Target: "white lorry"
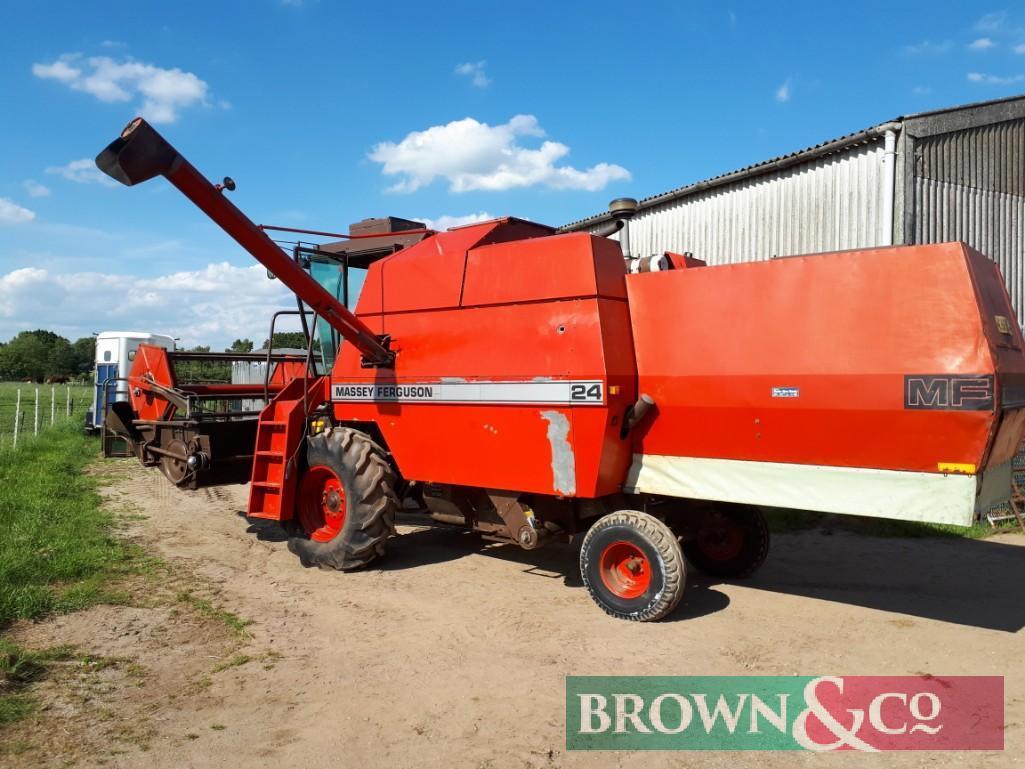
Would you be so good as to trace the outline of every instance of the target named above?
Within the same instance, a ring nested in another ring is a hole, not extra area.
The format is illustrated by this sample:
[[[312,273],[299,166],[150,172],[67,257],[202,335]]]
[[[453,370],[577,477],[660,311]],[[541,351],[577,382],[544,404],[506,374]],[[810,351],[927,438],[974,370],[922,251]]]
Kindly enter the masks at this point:
[[[132,331],[106,331],[97,334],[94,373],[94,389],[92,405],[86,414],[85,427],[87,431],[100,430],[107,405],[117,400],[127,400],[127,393],[124,382],[112,382],[108,385],[108,381],[127,377],[137,348],[141,343],[159,346],[169,350],[175,350],[175,338],[165,335]]]

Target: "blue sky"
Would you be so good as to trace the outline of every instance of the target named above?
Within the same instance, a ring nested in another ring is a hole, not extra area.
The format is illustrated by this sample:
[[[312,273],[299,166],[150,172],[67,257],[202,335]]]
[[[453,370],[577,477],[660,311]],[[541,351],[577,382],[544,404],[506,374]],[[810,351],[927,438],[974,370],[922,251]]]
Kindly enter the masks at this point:
[[[5,36],[0,62],[0,339],[40,325],[74,337],[115,327],[172,333],[187,342],[224,346],[241,334],[262,342],[271,309],[288,302],[279,285],[162,179],[131,190],[101,183],[87,162],[140,110],[211,179],[230,174],[239,183],[233,199],[254,221],[337,231],[366,216],[397,215],[443,224],[481,215],[515,215],[557,225],[600,211],[613,196],[643,197],[917,111],[1025,92],[1025,7],[968,3],[904,2],[851,5],[816,3],[529,3],[358,4],[311,0],[252,0],[248,2],[107,3],[47,2],[8,4],[3,12]]]

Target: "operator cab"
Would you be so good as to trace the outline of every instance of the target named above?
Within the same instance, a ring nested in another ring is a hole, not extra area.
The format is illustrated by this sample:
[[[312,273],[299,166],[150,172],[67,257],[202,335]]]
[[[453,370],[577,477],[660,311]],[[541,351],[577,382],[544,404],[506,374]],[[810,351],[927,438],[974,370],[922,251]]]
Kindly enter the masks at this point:
[[[417,243],[431,234],[424,223],[390,216],[381,218],[370,218],[351,224],[349,228],[350,238],[313,246],[301,243],[296,244],[294,251],[297,259],[307,266],[312,277],[337,300],[354,312],[370,264]],[[314,349],[317,353],[318,373],[324,374],[331,371],[341,339],[337,331],[322,319],[318,319],[313,330]]]

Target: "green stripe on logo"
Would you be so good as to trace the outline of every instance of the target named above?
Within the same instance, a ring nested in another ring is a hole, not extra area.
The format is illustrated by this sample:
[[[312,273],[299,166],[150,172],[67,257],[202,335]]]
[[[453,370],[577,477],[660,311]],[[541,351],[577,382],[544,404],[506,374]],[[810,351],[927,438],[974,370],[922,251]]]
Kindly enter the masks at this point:
[[[566,680],[567,750],[802,750],[792,735],[794,721],[805,707],[803,693],[812,676],[777,677],[773,676],[729,677],[701,676],[686,677],[569,676]]]

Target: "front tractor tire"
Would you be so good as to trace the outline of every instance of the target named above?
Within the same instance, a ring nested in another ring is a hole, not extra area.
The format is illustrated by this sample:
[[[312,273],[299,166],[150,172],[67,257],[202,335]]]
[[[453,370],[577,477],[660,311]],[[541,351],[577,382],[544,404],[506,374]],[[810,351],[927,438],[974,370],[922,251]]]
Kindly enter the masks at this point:
[[[682,597],[686,582],[686,562],[676,537],[664,523],[649,514],[635,511],[620,511],[603,516],[588,531],[583,540],[580,555],[580,568],[583,581],[592,599],[608,614],[617,618],[635,621],[653,621],[665,617],[677,606]]]
[[[388,537],[393,533],[398,501],[395,490],[395,473],[381,448],[364,433],[345,427],[334,427],[307,439],[307,467],[298,483],[295,520],[299,534],[288,541],[289,550],[298,555],[303,565],[342,570],[362,568],[384,554]]]

